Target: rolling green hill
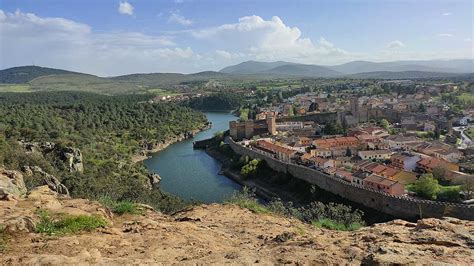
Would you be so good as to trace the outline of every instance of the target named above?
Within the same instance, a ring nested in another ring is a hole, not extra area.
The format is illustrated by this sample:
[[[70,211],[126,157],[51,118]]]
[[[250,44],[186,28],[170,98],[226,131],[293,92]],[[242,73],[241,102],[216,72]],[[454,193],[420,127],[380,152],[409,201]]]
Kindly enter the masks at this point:
[[[187,92],[199,90],[210,91],[217,91],[228,88],[232,89],[252,86],[261,82],[276,82],[283,80],[290,81],[299,81],[303,79],[320,78],[379,79],[397,79],[464,78],[467,74],[436,72],[438,71],[371,71],[354,74],[346,74],[324,66],[298,64],[283,62],[276,62],[270,63],[251,61],[223,69],[231,73],[208,71],[190,74],[168,73],[133,74],[113,77],[101,77],[64,70],[33,66],[17,67],[0,70],[0,92],[62,91],[80,91],[104,94],[151,93],[158,91],[162,94]],[[354,67],[354,65],[366,64],[368,62],[353,62],[343,67]],[[361,65],[359,69],[365,69]]]
[[[19,84],[26,83],[36,78],[43,76],[62,74],[73,74],[88,75],[75,72],[65,70],[50,68],[35,66],[22,66],[20,67],[15,67],[6,69],[0,71],[0,83]]]

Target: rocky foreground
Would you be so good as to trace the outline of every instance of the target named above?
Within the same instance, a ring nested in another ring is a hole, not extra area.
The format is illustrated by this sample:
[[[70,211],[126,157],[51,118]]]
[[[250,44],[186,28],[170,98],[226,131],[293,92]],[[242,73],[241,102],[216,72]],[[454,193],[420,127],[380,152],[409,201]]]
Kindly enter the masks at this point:
[[[81,199],[72,199],[60,195],[44,186],[31,190],[24,198],[0,200],[0,219],[7,241],[0,255],[0,265],[37,264],[158,264],[181,263],[187,264],[206,263],[268,264],[283,263],[325,264],[372,263],[429,263],[474,264],[474,222],[449,218],[441,219],[424,219],[414,223],[398,220],[363,228],[353,232],[342,232],[320,229],[296,220],[265,214],[257,214],[234,205],[203,205],[186,210],[171,216],[162,214],[144,205],[142,214],[113,215],[109,210],[97,202]],[[39,208],[48,210],[52,213],[63,213],[71,215],[97,215],[106,219],[109,225],[90,232],[57,236],[35,233]]]

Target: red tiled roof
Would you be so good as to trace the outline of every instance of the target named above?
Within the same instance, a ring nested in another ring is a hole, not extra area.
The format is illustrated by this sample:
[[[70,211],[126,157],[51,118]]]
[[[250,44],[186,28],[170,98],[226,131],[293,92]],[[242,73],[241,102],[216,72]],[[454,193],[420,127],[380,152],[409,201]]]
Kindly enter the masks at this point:
[[[279,145],[269,142],[265,140],[261,140],[257,141],[257,146],[258,146],[273,152],[276,153],[283,153],[287,155],[290,155],[295,153],[296,151]]]
[[[379,164],[380,165],[378,165],[372,169],[370,170],[374,173],[379,174],[386,170],[388,168],[384,166]]]

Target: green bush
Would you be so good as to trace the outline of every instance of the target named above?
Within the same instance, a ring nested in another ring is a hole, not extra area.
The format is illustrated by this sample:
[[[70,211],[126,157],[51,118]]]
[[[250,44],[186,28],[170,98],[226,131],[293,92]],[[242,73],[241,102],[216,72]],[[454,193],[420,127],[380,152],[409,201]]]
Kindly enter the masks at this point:
[[[460,200],[460,198],[461,186],[440,186],[440,191],[437,195],[437,199],[443,201],[455,202],[459,202]]]
[[[434,200],[447,201],[454,202],[458,202],[460,199],[461,186],[443,186],[438,184],[438,180],[434,178],[432,174],[424,174],[414,183],[406,186],[407,190],[413,191],[419,196],[427,199]]]
[[[432,174],[423,174],[413,185],[408,188],[412,190],[413,191],[419,196],[427,199],[434,200],[437,198],[437,195],[440,190],[437,179],[434,179]]]
[[[262,161],[257,159],[253,159],[251,160],[241,168],[241,174],[245,177],[254,177],[257,175],[261,162]]]
[[[269,213],[270,211],[262,204],[260,204],[255,196],[255,191],[248,188],[249,187],[245,187],[241,190],[243,191],[238,191],[233,194],[230,199],[226,200],[225,203],[228,204],[234,204],[239,206],[242,208],[248,209],[256,213]]]
[[[83,231],[91,231],[97,228],[103,227],[107,227],[107,221],[99,216],[77,215],[67,215],[59,214],[57,218],[52,217],[48,211],[44,210],[39,210],[38,214],[41,220],[36,224],[36,232],[45,234],[50,235],[55,235],[74,234]]]

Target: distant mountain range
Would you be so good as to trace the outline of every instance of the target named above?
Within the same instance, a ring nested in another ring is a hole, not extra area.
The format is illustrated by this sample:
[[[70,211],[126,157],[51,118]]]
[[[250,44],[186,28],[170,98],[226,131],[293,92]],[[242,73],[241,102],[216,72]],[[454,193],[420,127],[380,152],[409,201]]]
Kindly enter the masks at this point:
[[[356,77],[358,76],[353,74],[363,73],[365,77],[367,72],[377,72],[372,76],[383,78],[383,75],[388,72],[421,72],[444,73],[474,73],[474,60],[470,59],[460,59],[458,60],[436,60],[418,61],[397,61],[380,63],[365,61],[355,61],[339,65],[330,66],[318,65],[299,64],[281,61],[275,62],[270,62],[248,61],[235,65],[223,68],[220,72],[230,74],[266,74],[289,75],[316,77],[333,77],[349,75]],[[392,74],[389,76],[397,76]]]
[[[314,78],[341,78],[364,79],[415,79],[438,78],[454,78],[474,80],[473,59],[468,59],[458,60],[403,61],[378,63],[365,61],[355,61],[344,64],[332,66],[301,64],[281,61],[273,62],[267,62],[249,61],[224,68],[218,72],[212,71],[206,71],[192,74],[166,73],[131,74],[113,77],[103,77],[59,69],[35,66],[28,66],[16,67],[0,70],[0,91],[16,91],[22,88],[26,91],[37,90],[74,90],[89,91],[110,94],[137,92],[146,92],[151,88],[169,88],[174,85],[193,84],[203,85],[212,80],[221,81],[256,81],[282,78],[289,79]]]

